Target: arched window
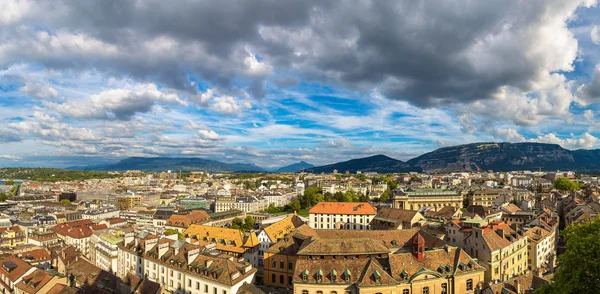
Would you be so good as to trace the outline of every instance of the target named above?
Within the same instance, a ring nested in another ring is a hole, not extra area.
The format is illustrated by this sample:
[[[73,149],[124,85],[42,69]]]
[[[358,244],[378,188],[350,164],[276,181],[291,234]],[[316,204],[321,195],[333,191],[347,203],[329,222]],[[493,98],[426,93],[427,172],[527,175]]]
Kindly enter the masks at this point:
[[[337,291],[331,291],[330,294],[337,294]]]
[[[404,289],[402,292],[402,294],[410,294],[410,290],[408,289]]]
[[[441,294],[448,294],[448,287],[447,283],[442,283],[441,286]]]
[[[308,294],[308,290],[302,290],[302,294]]]
[[[321,291],[317,291],[316,294],[323,294],[323,292]]]

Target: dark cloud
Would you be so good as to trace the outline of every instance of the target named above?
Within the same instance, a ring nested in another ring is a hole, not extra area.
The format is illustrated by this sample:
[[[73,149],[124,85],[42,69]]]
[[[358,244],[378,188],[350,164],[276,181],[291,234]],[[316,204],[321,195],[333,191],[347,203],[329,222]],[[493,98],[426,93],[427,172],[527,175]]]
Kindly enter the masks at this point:
[[[53,68],[94,68],[113,76],[129,76],[174,88],[192,91],[187,75],[191,74],[224,91],[241,86],[254,97],[263,97],[266,93],[266,75],[257,75],[243,63],[248,54],[258,54],[265,63],[294,72],[302,78],[367,91],[377,88],[388,98],[412,101],[415,105],[428,106],[490,98],[504,85],[528,91],[547,74],[554,71],[569,70],[577,52],[577,43],[564,25],[584,0],[520,1],[357,1],[347,2],[311,1],[189,1],[174,3],[159,0],[137,1],[65,1],[43,2],[12,26],[6,26],[0,40],[8,46],[0,52],[0,67],[21,60],[36,61]],[[49,30],[51,34],[35,31],[34,26]],[[18,27],[18,23],[31,25],[29,30]],[[281,84],[282,78],[273,78],[275,84]]]

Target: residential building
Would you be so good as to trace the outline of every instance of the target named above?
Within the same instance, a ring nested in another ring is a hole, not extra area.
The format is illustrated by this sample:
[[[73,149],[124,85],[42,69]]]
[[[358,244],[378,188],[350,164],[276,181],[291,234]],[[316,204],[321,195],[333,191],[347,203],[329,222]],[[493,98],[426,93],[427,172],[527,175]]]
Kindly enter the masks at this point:
[[[339,229],[362,230],[367,230],[371,228],[370,223],[377,213],[375,208],[369,202],[360,202],[356,203],[350,202],[319,202],[309,210],[309,224],[312,228],[319,229]]]
[[[202,225],[192,224],[183,233],[184,237],[191,243],[206,246],[210,244],[214,244],[216,250],[235,257],[238,258],[242,258],[247,262],[256,267],[258,266],[258,262],[259,240],[254,232],[245,233],[240,230]]]
[[[125,195],[123,196],[117,196],[116,199],[116,206],[117,206],[119,210],[128,210],[138,206],[142,206],[142,196],[140,195]]]
[[[468,194],[469,205],[479,205],[487,207],[494,206],[495,201],[498,197],[506,195],[510,197],[512,191],[503,189],[481,189],[472,191]]]
[[[402,190],[400,189],[395,191],[392,198],[392,207],[394,208],[410,210],[419,210],[423,208],[431,208],[436,211],[442,209],[443,207],[450,206],[457,209],[463,206],[463,197],[458,192],[453,190],[433,189],[412,189]]]
[[[268,226],[262,229],[257,236],[260,243],[259,247],[258,260],[258,265],[259,267],[263,265],[264,257],[264,252],[273,244],[290,233],[294,229],[304,224],[300,217],[296,215],[291,215],[284,218],[279,221]]]
[[[102,207],[104,208],[93,209],[82,211],[82,218],[85,219],[90,219],[96,222],[110,218],[118,218],[119,216],[120,211],[118,208],[112,207]]]
[[[12,247],[24,244],[26,243],[26,233],[18,226],[14,226],[10,227],[0,227],[0,247]]]
[[[15,292],[17,294],[32,294],[37,293],[44,294],[50,292],[51,288],[58,284],[67,285],[67,278],[63,276],[55,275],[55,273],[50,273],[40,269],[36,269],[36,270],[29,274],[23,277],[21,282],[16,285]]]
[[[101,269],[112,273],[116,273],[118,269],[117,261],[118,253],[118,249],[117,244],[123,241],[123,238],[114,234],[105,233],[101,234],[95,246],[95,264]]]
[[[192,225],[198,225],[203,224],[210,221],[210,217],[205,211],[201,210],[194,210],[189,213],[185,215],[172,214],[166,222],[165,227],[167,229],[175,229],[179,232],[182,232]]]
[[[140,235],[136,237],[126,234],[124,243],[119,243],[118,276],[123,277],[130,273],[141,277],[145,276],[152,281],[161,284],[165,291],[180,291],[193,294],[235,294],[244,283],[252,283],[256,271],[251,264],[244,261],[238,261],[209,250],[205,247],[194,245],[181,241],[176,241],[151,235]]]
[[[263,198],[251,197],[219,197],[215,202],[215,212],[222,212],[232,210],[240,210],[246,212],[258,212],[267,209],[269,204],[268,201]]]
[[[550,231],[542,227],[536,226],[523,233],[528,237],[529,244],[528,245],[528,270],[536,270],[540,269],[543,271],[553,269],[555,265],[555,260],[556,254],[555,247],[558,228],[558,223]]]
[[[42,231],[32,230],[28,235],[28,243],[31,244],[43,247],[49,247],[59,242],[56,232],[48,230],[49,231]]]
[[[59,194],[58,201],[67,200],[70,202],[73,202],[77,200],[77,193],[73,192],[64,192]]]
[[[86,256],[90,256],[90,240],[93,233],[92,227],[93,223],[90,219],[83,220],[61,223],[51,228],[52,231],[56,232],[58,237],[64,241],[68,245],[72,245],[83,254]]]
[[[13,293],[15,287],[21,280],[23,276],[28,275],[36,269],[21,259],[14,255],[10,255],[0,261],[1,265],[0,270],[0,291],[3,293]]]

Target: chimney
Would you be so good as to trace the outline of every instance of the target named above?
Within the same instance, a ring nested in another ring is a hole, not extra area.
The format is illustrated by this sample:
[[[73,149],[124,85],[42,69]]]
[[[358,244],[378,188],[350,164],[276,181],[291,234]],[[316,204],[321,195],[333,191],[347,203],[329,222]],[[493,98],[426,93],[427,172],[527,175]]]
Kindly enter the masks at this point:
[[[125,245],[126,245],[132,242],[134,238],[134,234],[133,232],[129,232],[124,234],[124,241]]]
[[[200,248],[195,248],[197,249],[193,249],[187,252],[187,264],[191,264],[196,258],[199,254],[200,250]]]
[[[154,239],[149,239],[145,240],[145,248],[144,252],[146,253],[156,246],[156,245],[158,242],[158,238],[152,238]]]
[[[158,258],[160,258],[167,252],[169,247],[169,243],[165,242],[158,245]]]

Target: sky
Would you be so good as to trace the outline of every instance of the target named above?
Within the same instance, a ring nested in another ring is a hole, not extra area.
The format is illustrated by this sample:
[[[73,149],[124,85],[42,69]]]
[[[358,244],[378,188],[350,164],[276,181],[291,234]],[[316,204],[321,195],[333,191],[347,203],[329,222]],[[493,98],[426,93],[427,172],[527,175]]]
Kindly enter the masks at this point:
[[[476,142],[535,142],[559,144],[566,149],[600,148],[600,10],[595,0],[385,1],[328,1],[232,0],[210,1],[115,0],[99,1],[63,0],[0,0],[0,166],[64,167],[108,163],[132,156],[202,157],[227,162],[243,162],[271,168],[303,160],[318,165],[378,154],[406,160],[441,147]]]

